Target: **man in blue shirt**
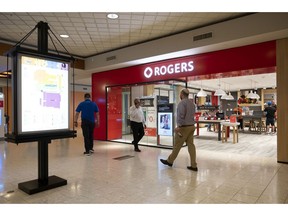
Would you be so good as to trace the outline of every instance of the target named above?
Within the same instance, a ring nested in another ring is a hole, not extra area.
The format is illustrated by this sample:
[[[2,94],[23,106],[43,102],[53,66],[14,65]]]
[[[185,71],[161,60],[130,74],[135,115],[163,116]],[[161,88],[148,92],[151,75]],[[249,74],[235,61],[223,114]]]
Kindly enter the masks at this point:
[[[84,138],[85,150],[84,155],[90,156],[90,154],[94,152],[93,147],[93,134],[95,126],[98,127],[100,122],[99,119],[99,109],[96,103],[90,100],[91,97],[89,93],[85,93],[84,98],[85,100],[78,105],[76,109],[75,117],[75,121],[74,124],[76,128],[78,125],[78,118],[81,111],[81,126]],[[96,114],[96,122],[95,119],[95,112]]]

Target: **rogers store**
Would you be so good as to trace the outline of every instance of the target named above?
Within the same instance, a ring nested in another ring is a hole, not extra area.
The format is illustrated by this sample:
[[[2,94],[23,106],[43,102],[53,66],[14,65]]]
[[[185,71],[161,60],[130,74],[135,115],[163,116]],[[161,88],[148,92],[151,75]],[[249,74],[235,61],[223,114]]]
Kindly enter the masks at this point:
[[[182,88],[186,87],[191,91],[189,96],[198,105],[200,98],[197,98],[197,93],[200,89],[189,85],[190,80],[212,79],[213,77],[226,76],[231,76],[231,72],[240,76],[246,73],[253,74],[261,73],[267,74],[276,72],[276,49],[278,41],[271,41],[262,43],[212,52],[155,62],[113,70],[96,73],[92,74],[92,94],[93,100],[99,105],[101,123],[99,128],[95,128],[95,140],[102,140],[122,142],[131,144],[132,138],[132,134],[130,130],[129,113],[129,108],[132,104],[134,98],[139,97],[146,117],[147,129],[143,138],[139,144],[148,146],[170,148],[173,146],[173,130],[175,126],[175,117],[176,107],[179,101],[179,93]],[[279,129],[277,141],[278,162],[288,162],[287,145],[281,137],[281,129]],[[214,95],[213,91],[208,92],[208,97],[204,100],[208,100],[209,105],[222,109],[222,104],[220,98]],[[169,125],[165,130],[160,126],[162,122],[161,117],[168,118]],[[284,150],[284,156],[279,155],[279,151]],[[277,92],[281,87],[277,82]],[[283,124],[278,121],[278,127]],[[278,95],[278,108],[279,106],[279,93]],[[214,142],[219,142],[216,138]]]

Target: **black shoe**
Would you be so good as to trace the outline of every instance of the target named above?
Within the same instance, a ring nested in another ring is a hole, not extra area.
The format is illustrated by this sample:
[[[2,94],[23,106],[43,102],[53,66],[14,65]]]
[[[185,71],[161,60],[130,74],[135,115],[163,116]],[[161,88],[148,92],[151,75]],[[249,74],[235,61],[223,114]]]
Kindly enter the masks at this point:
[[[160,160],[162,163],[171,167],[174,165],[172,164],[170,164],[167,160],[161,159]]]
[[[142,152],[141,151],[140,149],[134,149],[134,151],[138,152]]]
[[[196,166],[196,168],[190,167],[192,166],[187,166],[187,169],[194,171],[196,171],[197,173],[198,169]]]
[[[90,152],[84,152],[83,154],[87,156],[90,156],[91,155]]]

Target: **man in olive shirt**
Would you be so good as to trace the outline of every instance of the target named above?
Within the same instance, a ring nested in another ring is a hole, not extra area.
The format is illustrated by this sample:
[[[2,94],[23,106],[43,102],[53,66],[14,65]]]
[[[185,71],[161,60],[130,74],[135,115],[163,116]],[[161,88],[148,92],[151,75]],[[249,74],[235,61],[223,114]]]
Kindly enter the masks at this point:
[[[194,118],[195,110],[195,105],[193,101],[188,98],[189,94],[189,90],[185,88],[186,89],[182,89],[180,93],[180,97],[181,101],[179,103],[177,107],[177,126],[175,129],[175,144],[174,144],[172,153],[169,156],[167,160],[161,159],[159,160],[164,164],[170,166],[172,166],[174,161],[177,157],[179,152],[183,145],[185,141],[187,145],[190,157],[190,161],[191,165],[186,168],[193,171],[198,171],[196,160],[196,149],[194,143],[194,134],[195,128],[194,124],[195,124]]]

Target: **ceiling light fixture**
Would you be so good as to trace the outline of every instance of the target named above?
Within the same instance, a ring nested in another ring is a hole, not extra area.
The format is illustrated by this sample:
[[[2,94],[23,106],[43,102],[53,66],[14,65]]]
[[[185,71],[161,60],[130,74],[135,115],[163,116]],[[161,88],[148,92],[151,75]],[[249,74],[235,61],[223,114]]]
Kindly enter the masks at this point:
[[[219,89],[216,90],[214,94],[216,96],[221,96],[226,95],[226,92],[223,90],[219,88]]]
[[[260,97],[257,93],[257,91],[255,91],[254,94],[257,100],[261,99],[260,98]]]
[[[253,90],[250,90],[250,91],[246,97],[250,99],[259,99],[260,97],[257,93],[256,91],[254,94]],[[252,82],[253,82],[251,79],[251,89],[252,87]]]
[[[220,82],[220,78],[219,80],[219,85],[218,83],[219,88],[215,91],[214,95],[217,96],[221,96],[226,95],[226,92],[219,87],[221,87]]]
[[[260,97],[257,93],[256,81],[255,84],[255,90],[254,94],[257,100],[261,98]]]
[[[63,34],[61,34],[60,37],[65,38],[69,38],[69,35]]]
[[[254,94],[252,90],[251,89],[249,93],[248,93],[246,97],[252,99],[256,99],[256,95]]]
[[[225,95],[222,96],[221,99],[226,100],[234,100],[234,98],[232,94],[231,96],[230,87],[230,83],[229,86],[229,91],[227,92],[229,92],[227,95],[225,91]]]
[[[226,97],[225,99],[228,100],[234,100],[234,97],[232,96],[230,90],[229,93]]]
[[[197,93],[197,97],[206,97],[207,95],[207,94],[202,88],[202,80],[201,82],[201,88],[199,92]]]
[[[111,14],[107,14],[107,18],[112,19],[117,19],[119,17],[118,14],[114,13],[109,13]]]
[[[225,92],[225,96],[224,94],[221,98],[221,100],[226,100],[228,96]]]

